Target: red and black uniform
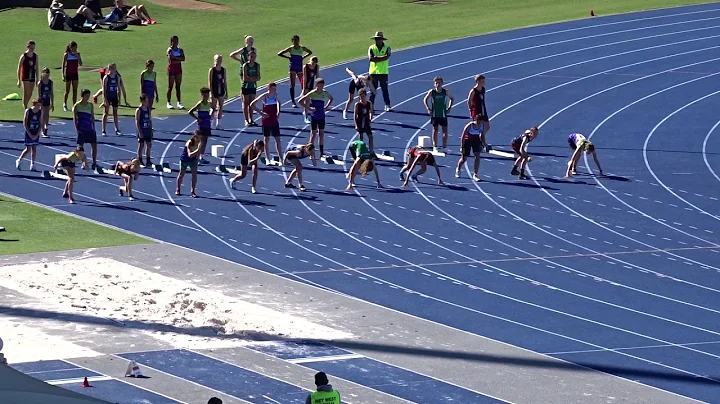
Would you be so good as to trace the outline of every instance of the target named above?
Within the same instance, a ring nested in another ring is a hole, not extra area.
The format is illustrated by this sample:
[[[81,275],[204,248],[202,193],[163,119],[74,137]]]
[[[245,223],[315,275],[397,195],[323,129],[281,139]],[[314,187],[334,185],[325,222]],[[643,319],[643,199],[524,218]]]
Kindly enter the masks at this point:
[[[480,89],[473,88],[471,98],[472,96],[471,109],[471,119],[474,119],[475,116],[479,114],[482,115],[484,121],[487,121],[489,119],[485,101],[485,89],[484,87]]]
[[[69,52],[67,54],[66,61],[65,78],[64,76],[66,82],[79,81],[79,60],[77,55]]]
[[[280,130],[278,116],[278,103],[277,96],[271,97],[265,94],[263,102],[263,111],[265,114],[262,118],[261,124],[264,137],[270,137],[268,136],[279,137],[280,135]]]
[[[33,53],[31,57],[25,52],[23,59],[21,70],[21,80],[24,82],[29,82],[35,83],[39,80],[36,75],[37,69],[37,54]]]
[[[366,134],[370,136],[372,135],[371,121],[370,116],[370,107],[371,103],[367,101],[364,105],[362,102],[359,102],[356,107],[357,115],[355,118],[355,124],[357,128],[358,134]]]
[[[408,162],[412,162],[416,157],[420,157],[417,163],[422,163],[424,158],[426,164],[431,165],[435,165],[434,156],[430,153],[426,151],[422,151],[425,150],[419,146],[414,146],[408,150]]]

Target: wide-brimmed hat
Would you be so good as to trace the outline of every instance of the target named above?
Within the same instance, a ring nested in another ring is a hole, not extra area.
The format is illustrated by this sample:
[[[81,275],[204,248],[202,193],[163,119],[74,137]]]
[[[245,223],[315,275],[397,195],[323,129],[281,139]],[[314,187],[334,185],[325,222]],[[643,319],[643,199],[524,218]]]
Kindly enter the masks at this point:
[[[383,32],[381,31],[379,31],[375,33],[375,35],[370,39],[378,39],[387,40],[387,38],[385,38]]]

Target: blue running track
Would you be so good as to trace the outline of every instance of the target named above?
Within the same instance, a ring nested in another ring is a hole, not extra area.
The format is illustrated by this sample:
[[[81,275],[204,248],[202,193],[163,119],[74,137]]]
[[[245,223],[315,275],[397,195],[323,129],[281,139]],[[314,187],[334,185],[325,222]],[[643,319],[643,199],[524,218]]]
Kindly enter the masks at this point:
[[[0,125],[0,189],[5,193],[154,238],[211,254],[281,276],[345,294],[429,320],[707,402],[720,402],[720,203],[720,7],[719,3],[554,24],[450,41],[393,53],[390,93],[395,111],[375,115],[376,149],[391,151],[396,163],[381,163],[380,175],[386,189],[375,189],[374,178],[359,180],[355,192],[344,192],[350,156],[345,151],[355,134],[350,121],[344,121],[338,109],[329,114],[325,143],[330,153],[345,156],[345,166],[324,164],[304,169],[308,192],[282,188],[288,168],[262,167],[256,196],[250,193],[249,177],[231,191],[227,176],[213,171],[222,160],[212,158],[199,177],[199,199],[184,196],[174,196],[175,174],[147,172],[138,180],[133,203],[117,194],[117,177],[82,173],[76,185],[76,206],[70,206],[61,197],[63,181],[42,179],[38,173],[15,170],[14,163],[22,148],[23,133],[17,123]],[[467,168],[455,179],[460,131],[469,119],[464,100],[477,73],[486,74],[492,128],[487,141],[506,150],[510,139],[532,125],[540,126],[540,135],[530,147],[529,181],[510,176],[512,160],[491,155],[481,162],[481,181],[473,182]],[[450,156],[440,159],[445,186],[437,185],[432,169],[405,190],[397,177],[407,148],[431,132],[421,99],[439,74],[459,103],[450,116]],[[194,126],[186,116],[156,120],[155,162],[169,162],[175,170],[182,146]],[[224,144],[232,157],[226,164],[238,164],[240,149],[261,136],[259,128],[244,129],[239,102],[232,102],[223,124],[231,129],[214,131],[210,144]],[[578,177],[562,179],[569,152],[566,139],[571,132],[582,132],[596,144],[606,176],[598,176],[591,158],[581,160]],[[126,135],[100,138],[99,155],[105,166],[134,157],[136,145],[132,122],[122,121]],[[39,169],[48,169],[56,154],[72,149],[75,135],[69,122],[55,122],[39,151]],[[368,62],[356,61],[322,71],[340,109],[346,98],[347,78],[344,67],[363,72]],[[297,110],[288,109],[282,119],[282,145],[305,143],[310,133]],[[191,353],[166,358],[136,357],[173,369]],[[371,386],[375,382],[338,365],[339,376]],[[447,387],[440,391],[474,403],[472,397]],[[396,369],[398,379],[416,380]],[[430,382],[428,391],[441,388]]]

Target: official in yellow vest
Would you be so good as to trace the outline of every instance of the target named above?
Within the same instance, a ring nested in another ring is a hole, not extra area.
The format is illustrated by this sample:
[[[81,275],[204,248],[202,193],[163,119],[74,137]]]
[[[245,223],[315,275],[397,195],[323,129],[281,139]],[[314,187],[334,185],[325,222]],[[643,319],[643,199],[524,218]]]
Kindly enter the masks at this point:
[[[306,400],[306,404],[341,404],[340,395],[338,391],[334,390],[330,384],[326,375],[324,372],[320,372],[315,375],[315,383],[317,387],[317,391],[311,393]]]
[[[369,74],[375,88],[381,87],[385,105],[385,111],[389,112],[392,111],[388,88],[389,64],[389,59],[391,56],[391,50],[389,46],[384,43],[385,38],[383,32],[380,31],[370,38],[375,40],[375,44],[369,47],[368,51],[369,67]],[[370,100],[375,106],[375,92],[370,96]]]

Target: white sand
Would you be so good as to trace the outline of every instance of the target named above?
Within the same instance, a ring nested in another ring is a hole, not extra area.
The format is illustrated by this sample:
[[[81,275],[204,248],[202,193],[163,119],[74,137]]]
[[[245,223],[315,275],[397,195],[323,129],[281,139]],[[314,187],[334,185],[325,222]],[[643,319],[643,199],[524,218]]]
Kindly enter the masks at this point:
[[[32,362],[42,360],[67,359],[98,356],[98,353],[44,333],[40,330],[26,326],[29,320],[0,316],[0,336],[3,340],[4,344],[2,352],[9,363]]]
[[[153,337],[163,340],[178,348],[212,348],[240,346],[257,337],[306,338],[321,338],[328,339],[349,338],[348,334],[315,324],[303,319],[240,300],[182,281],[161,275],[114,260],[102,258],[85,258],[78,260],[66,260],[55,262],[5,266],[0,267],[0,284],[23,294],[37,298],[56,307],[59,312],[81,312],[87,315],[109,318],[128,324],[128,330],[133,328],[131,322],[143,322],[149,324],[160,324],[149,331]],[[0,327],[0,336],[8,343],[4,327]],[[193,335],[184,334],[184,330],[192,331]],[[4,352],[10,356],[9,346]]]

